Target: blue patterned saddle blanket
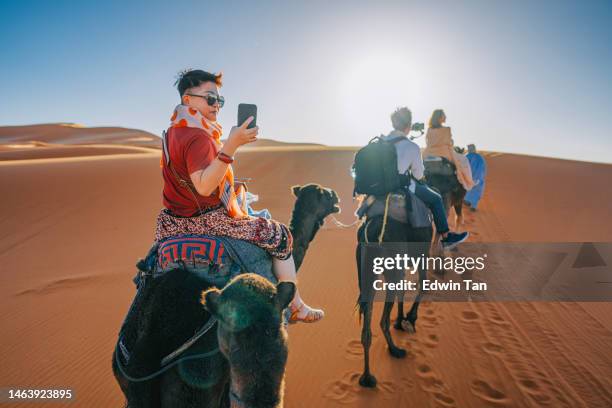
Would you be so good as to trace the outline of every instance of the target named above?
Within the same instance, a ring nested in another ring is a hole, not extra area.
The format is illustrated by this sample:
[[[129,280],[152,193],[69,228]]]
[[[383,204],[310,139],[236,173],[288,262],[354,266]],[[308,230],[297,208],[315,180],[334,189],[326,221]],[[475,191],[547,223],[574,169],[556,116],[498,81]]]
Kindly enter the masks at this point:
[[[182,235],[175,237],[168,238],[153,245],[146,258],[136,263],[139,271],[135,281],[138,286],[143,274],[155,278],[173,269],[182,268],[203,278],[216,287],[223,287],[233,277],[246,272],[256,273],[275,284],[277,280],[272,272],[272,259],[266,251],[255,245],[245,241],[224,237],[200,235]]]

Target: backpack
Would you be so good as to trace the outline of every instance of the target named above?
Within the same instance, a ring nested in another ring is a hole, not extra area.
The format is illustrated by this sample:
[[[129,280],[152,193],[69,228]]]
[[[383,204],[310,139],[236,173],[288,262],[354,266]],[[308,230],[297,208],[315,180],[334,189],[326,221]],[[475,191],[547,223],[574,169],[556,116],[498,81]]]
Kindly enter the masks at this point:
[[[402,178],[397,169],[397,152],[394,144],[406,138],[403,136],[399,136],[385,140],[381,136],[377,136],[369,141],[369,143],[358,151],[355,156],[352,171],[354,178],[354,188],[353,195],[362,194],[381,196],[399,189],[403,183]]]

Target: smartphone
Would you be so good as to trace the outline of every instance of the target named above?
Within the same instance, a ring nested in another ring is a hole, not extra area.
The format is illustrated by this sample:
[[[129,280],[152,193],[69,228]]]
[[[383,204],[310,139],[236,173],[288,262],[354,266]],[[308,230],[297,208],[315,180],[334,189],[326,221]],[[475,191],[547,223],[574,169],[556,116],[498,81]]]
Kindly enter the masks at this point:
[[[254,104],[248,104],[242,103],[238,105],[238,118],[237,125],[240,126],[252,115],[255,119],[251,122],[247,128],[252,128],[256,126],[257,116],[257,106]]]

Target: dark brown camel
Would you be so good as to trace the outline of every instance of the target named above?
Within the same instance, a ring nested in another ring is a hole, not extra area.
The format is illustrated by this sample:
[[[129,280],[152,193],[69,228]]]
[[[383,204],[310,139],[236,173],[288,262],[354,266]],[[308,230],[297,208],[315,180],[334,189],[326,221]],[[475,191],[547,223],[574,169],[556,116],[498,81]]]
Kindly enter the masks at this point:
[[[456,216],[455,221],[455,227],[457,228],[463,224],[463,216],[462,211],[464,198],[466,194],[466,190],[459,182],[456,175],[456,168],[454,164],[445,158],[442,158],[442,164],[433,166],[431,162],[424,161],[425,167],[425,177],[427,184],[435,189],[441,194],[447,215],[451,207],[454,208]]]
[[[128,368],[130,377],[144,377],[159,370],[161,359],[181,346],[206,324],[211,315],[201,304],[201,294],[211,287],[203,278],[182,268],[177,268],[147,282],[137,295],[124,325],[126,336],[132,345]],[[219,348],[218,335],[225,336],[223,325],[219,325],[220,334],[215,330],[208,331],[181,355],[182,361],[154,378],[144,381],[129,381],[119,370],[117,353],[113,353],[113,372],[125,396],[128,408],[148,408],[227,407],[230,403],[229,393],[231,376],[236,370],[231,371],[226,355],[231,355],[232,346],[224,352],[213,352]],[[328,215],[339,211],[337,193],[316,184],[292,187],[296,200],[289,226],[294,237],[294,248],[293,252],[296,268],[300,266],[310,243]],[[245,352],[255,353],[259,358],[279,364],[277,353],[283,354],[282,344],[278,342],[268,344],[263,338],[260,342],[245,344]],[[265,390],[272,374],[263,370],[261,376],[257,375],[249,380],[259,396],[259,390]],[[270,391],[270,397],[255,405],[248,403],[243,407],[274,407],[275,392]],[[250,401],[251,389],[244,390],[238,381],[234,390],[240,399]],[[278,312],[274,311],[269,317],[273,321]],[[273,348],[270,344],[278,346],[278,350]],[[135,315],[135,319],[130,319],[131,314]],[[260,347],[251,350],[256,344]],[[202,359],[197,355],[206,355]]]
[[[404,317],[403,306],[403,299],[386,298],[380,322],[380,326],[387,343],[389,353],[396,358],[402,358],[406,356],[406,351],[394,344],[390,331],[391,322],[390,317],[394,302],[398,300],[397,320],[395,322],[394,327],[399,330],[416,331],[416,324],[421,296],[420,288],[409,311]],[[408,224],[402,224],[388,217],[382,238],[382,242],[404,242],[415,243],[409,247],[416,252],[410,255],[417,257],[422,254],[428,256],[432,238],[432,227],[420,228],[413,228]],[[372,317],[373,303],[371,299],[366,299],[359,297],[358,302],[360,319],[362,326],[361,340],[364,351],[364,371],[359,380],[359,384],[364,387],[375,387],[377,382],[370,370],[369,357],[369,352],[372,341],[371,321]],[[362,267],[361,262],[364,242],[378,243],[384,223],[382,215],[374,218],[369,219],[358,229],[357,238],[356,258],[359,284],[361,289],[362,281]],[[421,268],[418,272],[419,283],[424,280],[427,272]]]

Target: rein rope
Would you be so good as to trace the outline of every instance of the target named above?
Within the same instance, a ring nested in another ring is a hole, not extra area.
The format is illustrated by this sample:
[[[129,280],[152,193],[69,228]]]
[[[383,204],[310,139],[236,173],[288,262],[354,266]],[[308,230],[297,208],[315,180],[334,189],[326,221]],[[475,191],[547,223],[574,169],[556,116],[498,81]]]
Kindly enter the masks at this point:
[[[341,228],[351,228],[361,223],[361,221],[362,220],[358,219],[352,223],[348,224],[345,224],[339,221],[334,215],[329,215],[330,218],[336,227]]]
[[[378,244],[382,243],[386,229],[388,218],[389,203],[390,199],[391,193],[387,193],[385,201],[385,206],[383,218],[383,224],[378,239]],[[329,217],[337,228],[341,228],[345,229],[347,228],[351,228],[362,223],[361,219],[357,219],[357,220],[349,224],[345,224],[339,221],[334,215],[330,215]],[[365,230],[365,242],[369,243],[367,236],[367,229],[369,225],[369,221],[366,221]],[[325,226],[322,228],[326,228]]]
[[[211,329],[217,323],[217,319],[211,316],[201,329],[192,337],[185,342],[185,343],[162,359],[160,364],[161,368],[153,373],[142,377],[133,377],[127,374],[119,358],[119,353],[120,341],[117,342],[115,349],[115,359],[118,368],[123,377],[132,382],[141,382],[150,380],[158,376],[171,368],[184,361],[205,358],[214,355],[220,351],[218,347],[210,351],[203,353],[186,356],[173,361],[172,360],[181,354]]]

